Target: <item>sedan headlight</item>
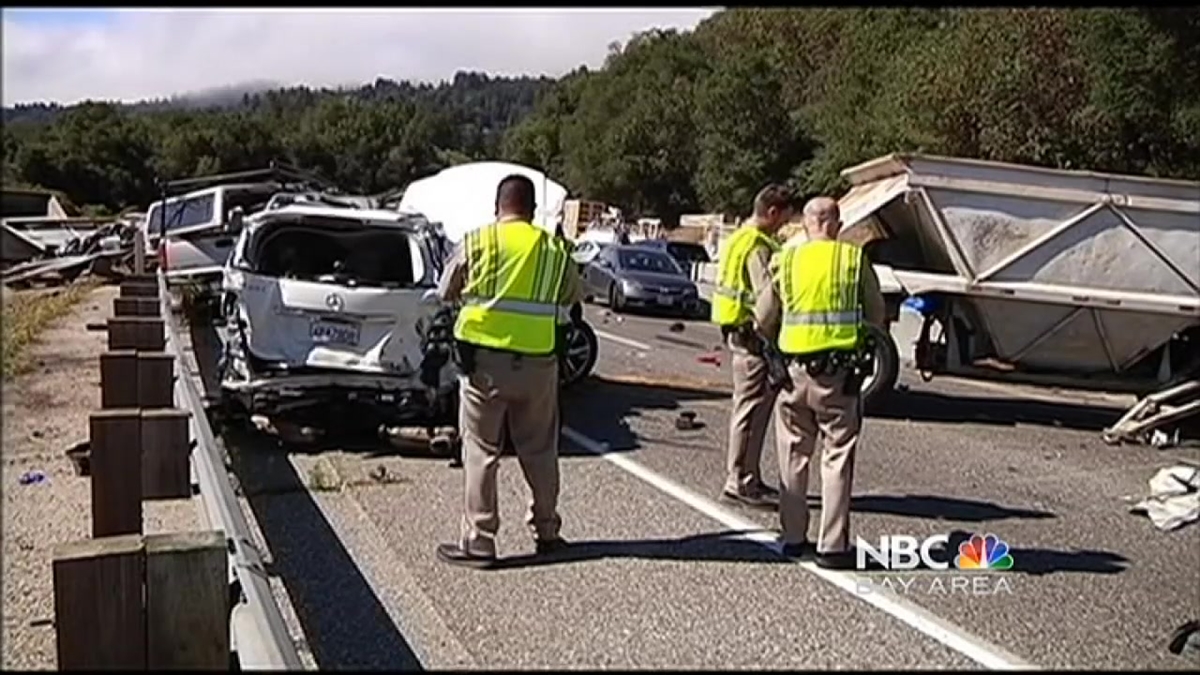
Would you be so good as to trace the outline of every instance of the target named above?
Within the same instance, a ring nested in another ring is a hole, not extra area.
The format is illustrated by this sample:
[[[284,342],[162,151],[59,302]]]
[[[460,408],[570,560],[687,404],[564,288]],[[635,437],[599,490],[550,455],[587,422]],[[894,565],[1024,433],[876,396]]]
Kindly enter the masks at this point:
[[[643,287],[635,281],[629,280],[622,280],[622,285],[623,291],[627,294],[635,294],[641,292]]]

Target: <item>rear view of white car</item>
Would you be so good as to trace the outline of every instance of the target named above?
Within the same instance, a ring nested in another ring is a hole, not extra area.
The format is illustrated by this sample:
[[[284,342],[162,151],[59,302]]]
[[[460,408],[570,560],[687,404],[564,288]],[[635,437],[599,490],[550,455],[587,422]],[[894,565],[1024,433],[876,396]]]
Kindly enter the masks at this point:
[[[428,297],[439,275],[445,248],[439,232],[422,216],[397,212],[297,204],[262,211],[249,217],[223,273],[221,305],[223,353],[220,364],[221,390],[225,404],[243,413],[327,429],[349,424],[374,427],[432,427],[456,422],[456,368],[451,357],[453,315]]]

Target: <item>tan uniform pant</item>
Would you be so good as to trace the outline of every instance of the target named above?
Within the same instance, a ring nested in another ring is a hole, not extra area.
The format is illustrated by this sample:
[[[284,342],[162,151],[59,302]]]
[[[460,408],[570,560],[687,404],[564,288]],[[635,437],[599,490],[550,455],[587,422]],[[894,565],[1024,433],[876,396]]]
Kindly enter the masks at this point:
[[[513,445],[532,495],[526,521],[537,540],[549,540],[558,537],[561,523],[557,508],[560,485],[558,458],[559,437],[558,362],[556,357],[524,357],[477,349],[475,370],[471,375],[460,377],[460,417],[465,486],[465,512],[462,524],[462,548],[473,554],[491,556],[496,554],[495,540],[499,527],[497,474],[506,432]]]
[[[817,550],[822,553],[835,553],[849,550],[849,525],[854,459],[862,423],[860,398],[857,392],[851,395],[844,394],[845,373],[810,376],[801,364],[791,363],[789,372],[795,385],[792,391],[779,394],[776,431],[781,479],[780,514],[783,542],[800,543],[807,538],[809,514],[807,500],[810,461],[820,439],[823,449],[821,460],[821,519]]]
[[[729,492],[748,494],[762,481],[760,461],[766,434],[776,397],[775,393],[768,385],[766,360],[747,351],[738,335],[732,334],[726,341],[732,355],[733,384],[732,405],[727,451],[727,476],[724,489]]]

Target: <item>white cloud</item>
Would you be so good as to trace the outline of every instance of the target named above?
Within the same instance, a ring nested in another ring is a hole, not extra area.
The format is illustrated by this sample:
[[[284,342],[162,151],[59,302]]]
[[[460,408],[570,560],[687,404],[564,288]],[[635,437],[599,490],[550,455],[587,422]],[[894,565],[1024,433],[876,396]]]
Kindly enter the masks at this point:
[[[48,100],[69,103],[89,98],[135,100],[257,81],[324,86],[365,83],[378,77],[430,81],[446,80],[459,70],[477,70],[499,75],[560,75],[582,64],[600,66],[612,41],[626,41],[633,33],[652,28],[692,28],[715,9],[439,10],[185,10],[117,11],[106,20],[72,25],[51,21],[14,20],[6,14],[3,23],[3,104]]]

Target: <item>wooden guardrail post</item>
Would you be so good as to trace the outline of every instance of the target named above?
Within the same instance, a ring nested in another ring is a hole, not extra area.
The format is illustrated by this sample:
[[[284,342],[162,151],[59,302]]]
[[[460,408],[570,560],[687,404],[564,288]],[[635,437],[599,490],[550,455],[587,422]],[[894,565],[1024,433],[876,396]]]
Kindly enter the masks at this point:
[[[146,271],[146,240],[143,232],[140,227],[135,228],[133,246],[133,272],[137,275],[143,275]]]
[[[93,412],[90,418],[90,435],[91,501],[93,538],[141,533],[143,525],[142,486],[141,411],[135,407]]]
[[[156,282],[142,278],[136,278],[131,280],[126,280],[121,283],[119,297],[145,297],[158,298],[158,286]]]
[[[140,351],[149,351],[158,352],[165,350],[165,325],[162,317],[151,317],[137,316],[135,317],[119,317],[109,318],[107,322],[108,342],[108,349],[113,351],[132,349]]]
[[[142,474],[141,498],[147,500],[185,498],[192,496],[189,467],[190,453],[189,413],[183,410],[173,409],[149,410],[142,409],[141,414],[141,429],[140,433]]]
[[[146,667],[147,641],[147,625],[143,594],[145,571],[144,545],[140,534],[80,541],[58,546],[54,549],[52,566],[58,671],[114,669],[142,670]]]
[[[148,317],[160,317],[160,301],[156,298],[138,297],[119,297],[113,299],[113,316],[118,317],[143,316]]]
[[[137,407],[152,409],[169,408],[174,406],[175,356],[161,351],[157,352],[139,351],[137,355]]]
[[[101,409],[131,408],[138,407],[139,386],[138,365],[138,353],[133,350],[106,351],[100,357],[101,387]]]
[[[230,618],[227,552],[224,534],[218,530],[146,536],[145,540],[146,570],[147,668],[151,670],[168,669],[228,670],[230,665]]]

